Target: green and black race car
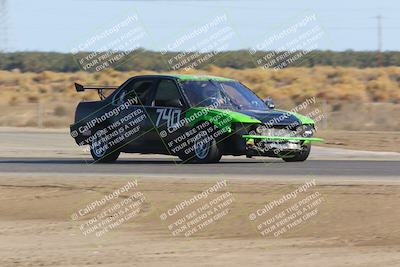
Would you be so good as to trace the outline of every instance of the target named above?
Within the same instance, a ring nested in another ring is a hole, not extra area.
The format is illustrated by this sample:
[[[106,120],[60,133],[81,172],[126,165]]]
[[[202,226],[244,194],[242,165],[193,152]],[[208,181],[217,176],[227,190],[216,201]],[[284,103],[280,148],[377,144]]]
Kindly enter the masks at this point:
[[[101,101],[89,101],[79,103],[76,110],[75,123],[70,126],[72,136],[80,146],[89,146],[91,154],[96,162],[114,162],[122,152],[129,153],[164,154],[177,156],[184,162],[207,163],[218,162],[223,155],[235,155],[279,157],[286,161],[305,161],[310,153],[311,142],[323,140],[313,137],[315,128],[313,120],[299,114],[276,109],[271,100],[264,101],[243,84],[232,79],[210,76],[180,75],[143,75],[130,78],[119,87],[95,86],[90,87],[74,84],[78,92],[87,89],[98,89]],[[114,89],[106,98],[103,93],[104,89]]]

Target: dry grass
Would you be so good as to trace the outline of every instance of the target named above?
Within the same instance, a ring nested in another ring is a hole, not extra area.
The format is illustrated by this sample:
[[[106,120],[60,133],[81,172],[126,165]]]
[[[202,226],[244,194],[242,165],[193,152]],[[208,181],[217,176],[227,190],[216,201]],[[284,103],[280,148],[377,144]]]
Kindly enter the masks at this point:
[[[371,68],[363,69],[336,67],[289,68],[278,71],[257,69],[240,70],[211,66],[205,71],[193,70],[185,73],[207,74],[234,78],[244,83],[262,97],[271,96],[281,108],[290,108],[310,97],[316,96],[319,103],[326,102],[327,104],[323,111],[330,114],[329,128],[333,129],[370,130],[382,126],[382,130],[400,130],[399,121],[393,118],[400,117],[400,67]],[[130,72],[119,72],[112,70],[107,70],[100,73],[88,73],[84,72],[68,73],[59,73],[46,71],[41,73],[25,73],[6,71],[0,71],[0,106],[9,110],[15,108],[16,112],[12,119],[4,115],[0,117],[0,125],[24,126],[37,124],[37,106],[41,103],[48,114],[44,122],[48,121],[48,126],[64,127],[73,120],[73,115],[75,104],[83,99],[97,99],[97,92],[76,93],[73,86],[74,82],[80,82],[85,84],[118,85],[130,77],[137,75],[155,73],[150,71]],[[27,111],[25,116],[20,115]],[[52,105],[51,109],[48,105]]]

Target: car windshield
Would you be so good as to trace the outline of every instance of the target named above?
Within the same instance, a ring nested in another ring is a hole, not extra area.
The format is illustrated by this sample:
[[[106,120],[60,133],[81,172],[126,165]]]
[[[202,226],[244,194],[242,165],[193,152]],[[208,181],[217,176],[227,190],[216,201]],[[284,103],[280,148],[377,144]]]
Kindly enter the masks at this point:
[[[180,83],[191,104],[194,106],[202,107],[211,106],[217,106],[221,108],[236,109],[263,110],[268,109],[264,102],[253,92],[242,84],[236,81],[224,81],[206,80],[196,81],[190,80],[188,81],[181,81]]]

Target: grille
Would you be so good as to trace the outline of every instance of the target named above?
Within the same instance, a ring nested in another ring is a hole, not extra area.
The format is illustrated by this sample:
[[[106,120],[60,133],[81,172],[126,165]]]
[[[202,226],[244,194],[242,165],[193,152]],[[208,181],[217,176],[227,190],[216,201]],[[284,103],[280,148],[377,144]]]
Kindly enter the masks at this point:
[[[272,128],[268,128],[262,127],[262,130],[257,132],[260,133],[258,134],[265,136],[272,136],[289,137],[293,137],[297,136],[296,131],[289,130],[284,128],[280,129]]]

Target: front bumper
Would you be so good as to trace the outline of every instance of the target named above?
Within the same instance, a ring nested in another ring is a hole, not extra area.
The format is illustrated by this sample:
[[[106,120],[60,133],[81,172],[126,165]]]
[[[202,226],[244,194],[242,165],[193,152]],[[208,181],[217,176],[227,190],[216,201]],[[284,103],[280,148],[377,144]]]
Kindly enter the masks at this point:
[[[304,137],[276,136],[256,135],[252,135],[246,134],[241,136],[245,140],[246,146],[246,155],[251,156],[257,155],[262,156],[270,156],[274,157],[278,156],[282,152],[294,152],[303,150],[304,144],[312,142],[323,142],[323,139],[314,137]]]
[[[253,135],[242,135],[243,138],[247,140],[246,141],[253,139],[259,139],[275,141],[296,141],[315,142],[323,142],[323,139],[314,137],[295,137],[277,136],[273,136]]]

